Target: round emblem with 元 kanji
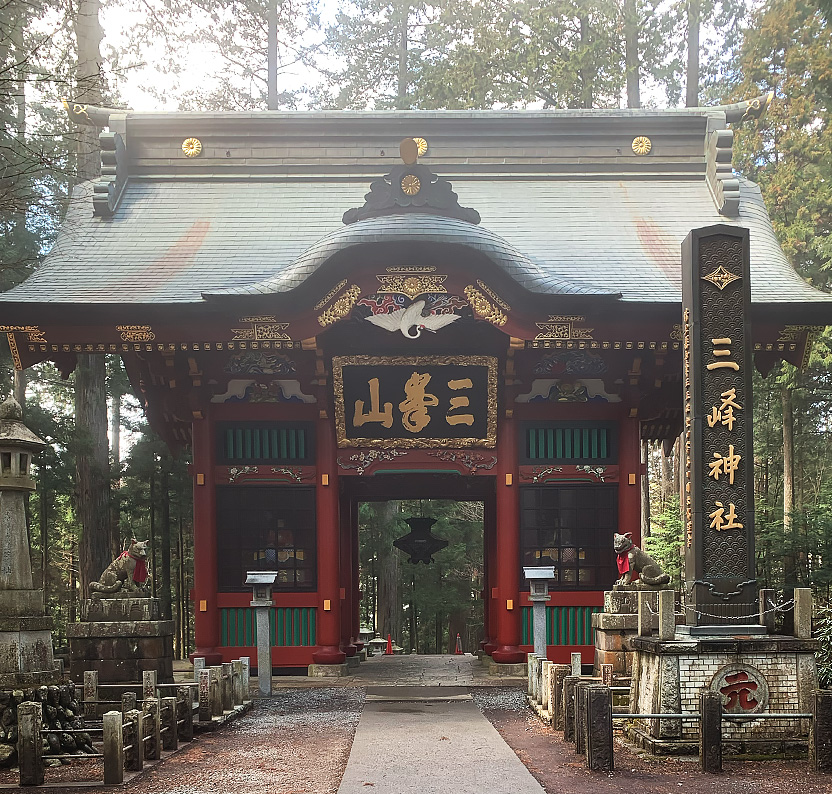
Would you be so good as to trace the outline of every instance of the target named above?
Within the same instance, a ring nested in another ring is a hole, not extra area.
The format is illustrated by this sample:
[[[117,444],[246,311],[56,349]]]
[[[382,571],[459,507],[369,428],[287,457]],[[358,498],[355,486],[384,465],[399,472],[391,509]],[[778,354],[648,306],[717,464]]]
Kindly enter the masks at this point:
[[[769,689],[765,676],[757,668],[746,664],[733,663],[724,666],[718,670],[711,682],[710,690],[722,694],[723,712],[734,714],[753,714],[765,711],[768,705],[769,697]]]

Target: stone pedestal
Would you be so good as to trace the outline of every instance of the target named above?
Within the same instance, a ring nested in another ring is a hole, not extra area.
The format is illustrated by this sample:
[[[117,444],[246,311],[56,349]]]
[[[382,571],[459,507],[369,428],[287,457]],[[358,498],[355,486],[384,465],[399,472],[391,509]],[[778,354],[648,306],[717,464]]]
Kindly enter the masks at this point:
[[[817,641],[778,635],[752,636],[694,636],[677,634],[675,640],[660,640],[654,637],[634,637],[629,640],[633,653],[630,711],[634,713],[689,713],[698,711],[700,691],[707,690],[721,694],[724,712],[749,715],[760,712],[775,713],[806,713],[811,711],[813,689],[817,688],[815,657]],[[788,755],[806,750],[810,726],[808,720],[796,718],[723,721],[723,739],[731,742],[730,751],[742,754],[769,754]],[[699,720],[656,720],[635,720],[630,729],[631,739],[652,753],[697,753],[699,744]]]
[[[174,622],[170,620],[159,620],[159,599],[147,598],[122,597],[118,598],[94,598],[82,602],[81,610],[82,622],[68,625],[67,630],[70,654],[70,674],[75,681],[81,681],[85,670],[97,670],[100,683],[115,683],[140,682],[144,671],[156,670],[158,683],[173,683],[173,644]]]
[[[56,683],[58,677],[53,656],[51,632],[53,625],[52,618],[43,616],[15,617],[0,615],[0,689],[28,689]]]
[[[604,592],[604,611],[592,615],[592,625],[595,630],[595,650],[594,671],[596,676],[601,674],[601,664],[613,664],[613,673],[617,676],[630,676],[632,671],[634,651],[632,640],[638,636],[638,599],[640,593],[646,600],[652,629],[658,630],[659,590],[644,589],[636,586],[622,587],[617,586],[611,591]],[[682,622],[683,618],[679,616],[676,622]]]

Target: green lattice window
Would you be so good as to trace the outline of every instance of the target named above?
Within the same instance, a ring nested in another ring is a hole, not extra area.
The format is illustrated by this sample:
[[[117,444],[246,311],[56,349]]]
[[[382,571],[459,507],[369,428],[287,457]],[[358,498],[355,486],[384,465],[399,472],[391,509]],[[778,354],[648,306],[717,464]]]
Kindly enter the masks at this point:
[[[223,422],[217,425],[218,461],[222,464],[247,463],[279,463],[312,464],[314,460],[314,442],[312,424],[307,423],[243,422],[227,423]]]
[[[617,444],[616,425],[612,423],[594,422],[565,422],[546,422],[524,423],[523,442],[521,457],[523,463],[561,462],[573,464],[614,464],[617,460]]]

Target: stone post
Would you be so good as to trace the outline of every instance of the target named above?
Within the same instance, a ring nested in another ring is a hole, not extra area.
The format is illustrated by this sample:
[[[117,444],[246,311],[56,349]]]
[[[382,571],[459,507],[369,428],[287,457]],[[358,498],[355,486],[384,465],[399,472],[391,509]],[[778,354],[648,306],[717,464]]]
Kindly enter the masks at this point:
[[[143,708],[146,716],[144,721],[150,724],[146,726],[147,733],[150,737],[145,744],[145,754],[144,756],[146,760],[158,760],[161,755],[161,732],[159,700],[155,698],[146,698],[143,704]]]
[[[177,690],[177,724],[178,738],[183,741],[192,741],[194,733],[193,703],[191,687],[179,687]]]
[[[772,589],[761,589],[759,592],[759,606],[760,618],[759,623],[766,628],[767,634],[773,634],[775,630],[775,620],[776,616],[772,607],[776,596],[776,591]]]
[[[232,703],[233,697],[233,683],[232,679],[233,671],[233,667],[231,663],[221,663],[221,690],[222,706],[223,712],[230,711],[233,707]]]
[[[535,653],[529,653],[527,656],[527,696],[533,699],[534,691],[534,663],[537,657]]]
[[[200,671],[206,667],[206,661],[204,657],[196,657],[193,659],[194,673],[194,681],[198,683],[199,681]]]
[[[243,671],[243,680],[242,685],[244,702],[248,702],[251,700],[250,689],[250,657],[246,656],[240,659]]]
[[[832,773],[832,690],[817,690],[813,692],[812,705],[812,715],[809,748],[810,761],[813,771],[820,773]]]
[[[243,704],[243,667],[241,659],[232,661],[233,674],[232,683],[232,706],[238,706]]]
[[[137,709],[137,696],[135,692],[130,691],[122,692],[121,701],[121,707],[122,715],[126,718],[127,713]]]
[[[801,639],[811,639],[812,633],[812,592],[810,588],[794,588],[794,637]]]
[[[212,717],[219,717],[223,716],[223,708],[221,688],[222,667],[219,665],[209,667],[210,675],[210,682],[209,697],[211,705],[211,713]]]
[[[551,670],[550,679],[551,683],[550,704],[550,710],[552,718],[552,728],[556,730],[562,731],[564,727],[563,718],[563,700],[564,680],[571,672],[571,666],[564,664],[554,664]]]
[[[198,718],[200,722],[207,722],[211,720],[212,716],[212,709],[210,695],[210,682],[211,674],[210,669],[202,669],[200,671],[198,693]]]
[[[272,692],[272,670],[269,615],[271,610],[271,606],[255,606],[257,637],[257,661],[258,683],[259,692],[262,697],[270,697]]]
[[[722,769],[722,697],[719,693],[706,690],[701,692],[699,698],[700,724],[700,738],[699,745],[700,767],[703,772],[710,773],[720,773]]]
[[[162,748],[167,751],[176,751],[178,747],[177,716],[177,698],[173,696],[167,696],[160,699],[160,715],[161,727],[165,730],[161,733],[162,739]]]
[[[612,693],[609,687],[596,685],[585,688],[586,706],[586,748],[587,766],[590,770],[599,771],[613,771],[614,765],[613,748]]]
[[[601,664],[600,666],[601,680],[604,685],[608,687],[612,686],[613,680],[614,664]]]
[[[533,624],[534,648],[535,654],[542,659],[545,659],[547,655],[547,645],[546,641],[547,637],[546,626],[546,600],[532,600]]]
[[[108,711],[103,716],[103,751],[104,785],[116,785],[123,783],[124,761],[122,713],[118,711]]]
[[[641,591],[638,594],[638,636],[650,636],[652,632],[652,617],[650,612],[649,599],[650,593]]]
[[[21,786],[28,785],[41,785],[44,781],[44,766],[42,756],[42,741],[40,732],[42,725],[42,705],[38,702],[23,702],[18,705],[18,749],[19,781]]]
[[[673,590],[662,590],[658,592],[658,616],[659,620],[658,639],[664,641],[673,640],[675,637],[675,594]]]
[[[582,658],[580,652],[572,652],[571,655],[571,674],[574,676],[581,676]]]
[[[577,684],[581,680],[579,676],[569,675],[563,678],[563,707],[562,711],[563,719],[563,738],[565,742],[574,742],[575,724],[575,697]]]
[[[548,714],[550,710],[550,690],[551,692],[550,682],[551,670],[553,663],[547,660],[543,660],[541,664],[540,687],[540,697],[539,699],[540,707]]]
[[[124,768],[128,771],[141,771],[143,767],[144,753],[144,725],[143,712],[133,709],[125,714],[123,726],[129,725],[128,740],[124,747]]]
[[[149,699],[157,697],[157,672],[154,670],[143,671],[142,680],[143,687],[142,692],[142,696],[143,700]]]
[[[84,715],[85,719],[96,721],[98,713],[98,671],[94,670],[89,670],[84,672],[84,682],[83,686],[84,696]]]
[[[587,710],[588,704],[587,693],[590,688],[601,686],[596,680],[584,679],[577,684],[575,691],[575,734],[574,739],[577,754],[582,755],[586,753],[587,749]]]

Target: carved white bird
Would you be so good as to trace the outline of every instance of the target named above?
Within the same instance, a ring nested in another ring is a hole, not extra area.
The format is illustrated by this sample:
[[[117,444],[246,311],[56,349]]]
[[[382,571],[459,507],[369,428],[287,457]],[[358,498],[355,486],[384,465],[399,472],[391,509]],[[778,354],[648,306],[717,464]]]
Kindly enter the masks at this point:
[[[427,316],[421,316],[425,306],[425,300],[415,302],[408,307],[385,314],[372,315],[367,317],[367,321],[392,332],[398,330],[406,337],[410,339],[417,339],[423,330],[434,332],[460,318],[456,313],[446,314],[431,314]]]

